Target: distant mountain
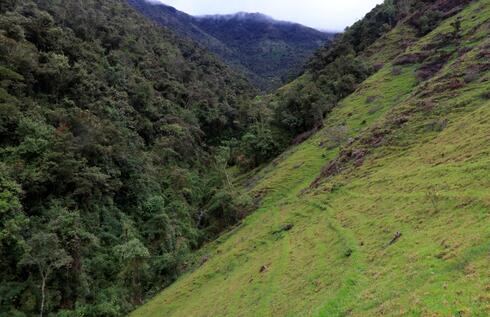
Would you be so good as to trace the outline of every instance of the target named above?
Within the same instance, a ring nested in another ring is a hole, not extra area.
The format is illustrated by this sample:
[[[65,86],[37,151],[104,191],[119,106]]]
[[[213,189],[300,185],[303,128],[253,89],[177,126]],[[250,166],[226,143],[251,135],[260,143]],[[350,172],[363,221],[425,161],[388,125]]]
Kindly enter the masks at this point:
[[[259,13],[250,13],[240,12],[235,14],[225,15],[191,16],[172,7],[155,1],[139,0],[127,0],[129,4],[157,23],[182,35],[188,36],[220,57],[235,68],[243,72],[258,87],[265,90],[271,90],[280,86],[296,76],[302,71],[305,61],[320,47],[333,37],[333,33],[326,33],[295,23],[274,20],[270,17]]]

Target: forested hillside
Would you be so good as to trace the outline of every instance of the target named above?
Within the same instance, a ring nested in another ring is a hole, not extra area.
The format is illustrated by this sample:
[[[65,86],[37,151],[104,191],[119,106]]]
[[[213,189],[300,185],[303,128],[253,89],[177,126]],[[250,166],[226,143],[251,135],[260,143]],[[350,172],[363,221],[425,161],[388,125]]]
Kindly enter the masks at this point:
[[[289,109],[289,113],[298,113],[313,103],[306,101],[310,91],[320,91],[332,104],[314,127],[297,139],[297,144],[265,166],[235,179],[234,185],[243,193],[260,201],[259,209],[233,229],[199,252],[193,270],[130,316],[489,316],[490,184],[490,125],[490,1],[449,0],[427,1],[387,1],[350,28],[330,47],[318,52],[310,64],[310,70],[299,79],[260,101],[276,109]],[[300,124],[287,116],[279,122]]]
[[[220,163],[227,154],[214,149],[222,140],[241,134],[242,103],[254,95],[254,91],[245,80],[195,44],[179,38],[147,21],[123,1],[109,0],[1,1],[0,14],[0,316],[30,316],[40,314],[57,313],[61,316],[119,316],[141,302],[143,298],[169,284],[186,266],[184,259],[187,253],[236,220],[240,203],[233,200],[228,191],[222,191],[225,177]]]
[[[179,11],[172,7],[154,1],[142,0],[126,0],[133,6],[151,19],[163,26],[180,34],[191,38],[214,53],[232,66],[246,75],[255,85],[263,90],[270,91],[292,80],[302,73],[307,59],[319,48],[327,43],[333,37],[333,33],[325,33],[299,24],[274,20],[267,16],[256,13],[240,13],[228,15],[199,16],[195,17]]]

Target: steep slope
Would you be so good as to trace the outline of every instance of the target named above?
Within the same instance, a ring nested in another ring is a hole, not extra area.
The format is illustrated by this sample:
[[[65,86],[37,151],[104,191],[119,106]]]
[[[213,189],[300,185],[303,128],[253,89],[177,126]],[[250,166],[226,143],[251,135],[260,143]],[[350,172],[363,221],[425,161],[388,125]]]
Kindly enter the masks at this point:
[[[201,44],[218,55],[226,57],[226,59],[232,58],[233,54],[232,50],[216,38],[201,29],[196,23],[195,17],[180,11],[170,6],[161,3],[157,1],[133,0],[126,0],[129,4],[146,16],[150,18],[159,24],[178,34],[186,36]]]
[[[237,69],[245,73],[249,79],[262,89],[271,90],[278,87],[297,76],[303,69],[304,64],[314,51],[326,43],[334,35],[293,23],[278,21],[258,13],[239,13],[231,15],[223,15],[194,17],[179,11],[172,7],[154,1],[150,2],[146,0],[127,0],[131,5],[150,18],[173,31],[191,38],[219,56]]]
[[[172,282],[185,267],[185,255],[213,234],[208,227],[220,229],[234,215],[229,213],[226,219],[218,214],[207,217],[206,224],[198,223],[197,217],[224,183],[214,163],[212,145],[237,134],[241,104],[253,96],[254,91],[247,81],[196,44],[159,29],[122,0],[27,1],[1,1],[0,9],[0,316],[56,315],[61,316],[122,316],[149,295]]]
[[[276,88],[297,76],[307,60],[316,50],[332,38],[332,34],[324,33],[298,24],[273,20],[272,18],[256,13],[238,13],[233,15],[213,16],[203,16],[197,18],[197,25],[209,34],[218,39],[228,47],[232,48],[239,59],[240,65],[258,77],[260,85],[267,89]]]
[[[490,0],[471,2],[457,16],[445,15],[428,34],[420,31],[420,24],[412,23],[424,14],[411,16],[364,51],[365,60],[378,64],[378,70],[335,108],[326,119],[322,129],[305,142],[292,148],[271,164],[240,182],[244,191],[261,199],[261,208],[241,224],[202,251],[208,261],[201,261],[194,270],[130,316],[447,316],[489,316],[490,265],[488,261],[490,246],[490,93]],[[434,7],[454,9],[458,1],[435,1]]]

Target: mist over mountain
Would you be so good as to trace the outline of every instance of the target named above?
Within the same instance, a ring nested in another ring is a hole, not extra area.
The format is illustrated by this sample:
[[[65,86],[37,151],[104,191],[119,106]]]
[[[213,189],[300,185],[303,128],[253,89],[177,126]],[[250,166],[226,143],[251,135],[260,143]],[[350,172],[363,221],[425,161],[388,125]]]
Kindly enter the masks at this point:
[[[295,23],[279,21],[260,13],[253,13],[239,12],[235,14],[219,15],[192,16],[167,5],[155,1],[137,0],[128,0],[129,4],[157,23],[177,33],[191,38],[217,55],[226,62],[243,73],[258,87],[264,90],[271,90],[280,86],[299,75],[302,71],[305,63],[315,50],[324,45],[333,37],[332,33],[323,32]]]

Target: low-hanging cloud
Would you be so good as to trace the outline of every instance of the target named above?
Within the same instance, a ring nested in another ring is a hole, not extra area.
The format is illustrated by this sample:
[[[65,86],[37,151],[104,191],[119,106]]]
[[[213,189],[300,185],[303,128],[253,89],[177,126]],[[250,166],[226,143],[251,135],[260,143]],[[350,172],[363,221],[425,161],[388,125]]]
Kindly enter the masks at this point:
[[[175,7],[180,10],[193,15],[220,14],[228,14],[242,11],[249,12],[258,12],[263,13],[277,19],[295,22],[319,29],[335,31],[340,31],[361,18],[371,9],[377,4],[382,3],[384,0],[273,0],[156,0]]]

